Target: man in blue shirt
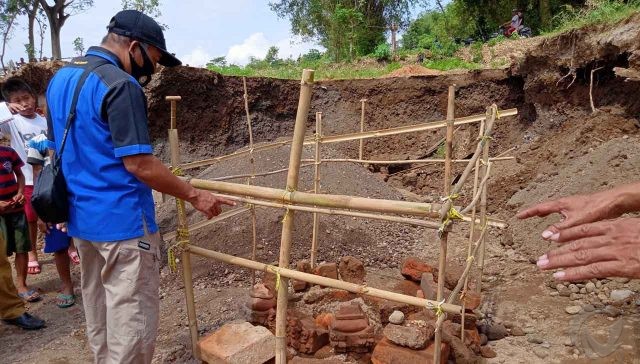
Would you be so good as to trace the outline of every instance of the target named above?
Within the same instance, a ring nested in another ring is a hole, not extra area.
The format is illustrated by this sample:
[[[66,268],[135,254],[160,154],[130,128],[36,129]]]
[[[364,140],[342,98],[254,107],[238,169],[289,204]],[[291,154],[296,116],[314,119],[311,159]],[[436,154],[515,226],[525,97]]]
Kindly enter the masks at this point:
[[[68,138],[62,154],[62,167],[68,187],[70,204],[68,232],[75,240],[81,260],[82,289],[89,341],[97,363],[151,363],[158,326],[159,302],[159,237],[151,188],[187,201],[209,218],[221,213],[221,204],[235,204],[193,187],[175,176],[153,155],[148,131],[146,100],[142,89],[156,70],[157,63],[170,67],[181,65],[180,61],[167,51],[162,30],[153,19],[137,11],[129,10],[120,12],[113,17],[100,47],[91,47],[85,55],[58,71],[51,81],[47,91],[49,135],[59,153],[73,94],[81,75],[86,68],[98,65],[89,75],[82,86],[76,106],[76,118],[69,130]]]

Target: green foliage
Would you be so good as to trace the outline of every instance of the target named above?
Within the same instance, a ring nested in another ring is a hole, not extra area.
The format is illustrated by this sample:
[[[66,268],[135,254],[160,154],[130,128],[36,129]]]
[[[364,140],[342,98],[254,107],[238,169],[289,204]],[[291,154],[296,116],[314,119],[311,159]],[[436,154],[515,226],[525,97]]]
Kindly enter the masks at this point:
[[[302,55],[301,60],[304,61],[311,62],[320,60],[323,56],[322,52],[316,49],[310,49],[308,53]]]
[[[275,46],[271,46],[268,50],[266,55],[264,59],[264,61],[271,65],[274,65],[281,61],[278,57],[279,48]]]
[[[210,60],[206,65],[207,68],[219,67],[223,67],[227,66],[226,56],[220,56],[220,57],[216,57]]]
[[[85,46],[84,48],[83,38],[80,37],[76,37],[73,42],[74,50],[78,56],[82,56],[84,52]]]
[[[121,0],[121,3],[123,10],[137,10],[148,15],[153,18],[157,20],[162,14],[160,8],[161,5],[160,0]],[[165,24],[159,23],[162,29],[165,30],[169,27]]]
[[[460,59],[456,57],[452,57],[448,58],[445,58],[430,60],[423,64],[426,68],[438,70],[445,71],[457,69],[468,69],[472,70],[475,69],[479,69],[482,65],[475,63],[470,63]]]
[[[483,43],[479,42],[475,42],[471,45],[472,61],[474,63],[482,63],[483,59],[483,53],[482,55],[483,47]]]
[[[508,39],[504,35],[500,34],[500,35],[494,38],[490,39],[487,43],[490,47],[492,47]]]
[[[390,46],[386,43],[380,43],[375,49],[372,55],[376,60],[381,61],[385,61],[390,60],[392,54]]]
[[[555,15],[552,20],[553,28],[552,33],[560,32],[588,25],[619,21],[627,17],[636,12],[640,11],[640,0],[625,1],[619,0],[602,0],[594,8],[582,7],[574,7],[568,4],[564,5],[562,10]]]

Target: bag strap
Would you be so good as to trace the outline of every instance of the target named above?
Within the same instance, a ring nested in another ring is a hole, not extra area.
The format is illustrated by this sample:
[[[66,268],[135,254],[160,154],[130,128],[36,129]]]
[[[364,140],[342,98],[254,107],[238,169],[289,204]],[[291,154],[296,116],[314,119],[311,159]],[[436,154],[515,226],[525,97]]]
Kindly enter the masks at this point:
[[[70,108],[67,119],[62,141],[61,143],[60,150],[57,154],[57,158],[60,159],[62,155],[66,142],[70,128],[70,127],[76,116],[76,107],[80,92],[84,84],[90,73],[100,66],[111,63],[109,61],[102,59],[97,59],[99,60],[92,61],[84,70],[80,78],[77,83],[72,100]],[[50,116],[49,112],[47,116]]]

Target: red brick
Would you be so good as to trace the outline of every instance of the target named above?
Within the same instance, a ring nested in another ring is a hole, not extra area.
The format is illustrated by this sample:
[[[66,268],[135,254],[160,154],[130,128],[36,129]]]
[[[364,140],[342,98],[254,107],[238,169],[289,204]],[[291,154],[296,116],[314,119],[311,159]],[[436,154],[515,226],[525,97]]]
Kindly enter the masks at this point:
[[[385,338],[380,341],[374,350],[371,360],[373,364],[411,364],[415,363],[428,364],[433,364],[435,344],[432,341],[425,349],[419,350],[414,350],[402,347],[392,343],[387,339]],[[440,364],[446,364],[449,356],[449,345],[445,343],[441,343],[441,357]]]
[[[363,263],[359,260],[355,258],[350,256],[342,257],[339,264],[339,271],[341,279],[344,281],[357,284],[364,284],[366,279],[366,272]]]
[[[324,263],[319,265],[315,268],[313,274],[333,279],[338,279],[338,269],[336,263]]]
[[[302,272],[307,273],[311,273],[311,266],[309,262],[305,260],[301,260],[303,261],[298,261],[296,264],[296,270]],[[292,285],[295,292],[301,292],[305,290],[309,287],[309,284],[306,282],[298,280],[292,280]]]
[[[475,292],[467,291],[464,296],[463,300],[465,304],[465,308],[469,310],[474,310],[480,306],[481,302],[481,296],[480,294]]]
[[[422,277],[422,273],[432,273],[436,270],[431,266],[415,257],[408,257],[403,263],[401,273],[405,278],[416,282],[420,282]]]

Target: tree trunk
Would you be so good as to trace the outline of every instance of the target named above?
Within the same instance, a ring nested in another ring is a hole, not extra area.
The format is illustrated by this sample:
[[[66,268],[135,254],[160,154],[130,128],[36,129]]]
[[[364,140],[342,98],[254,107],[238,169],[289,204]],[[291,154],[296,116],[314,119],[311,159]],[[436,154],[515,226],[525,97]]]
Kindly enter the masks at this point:
[[[60,36],[61,27],[56,25],[58,23],[50,20],[51,48],[52,46],[52,59],[57,60],[62,59],[61,49]]]
[[[542,28],[546,30],[550,29],[551,25],[551,18],[550,5],[549,0],[539,0],[539,14],[541,21]]]
[[[35,43],[34,32],[35,20],[35,16],[32,17],[30,13],[29,15],[28,24],[28,39],[29,43],[28,48],[29,46],[28,53],[28,59],[30,60],[35,57]]]

